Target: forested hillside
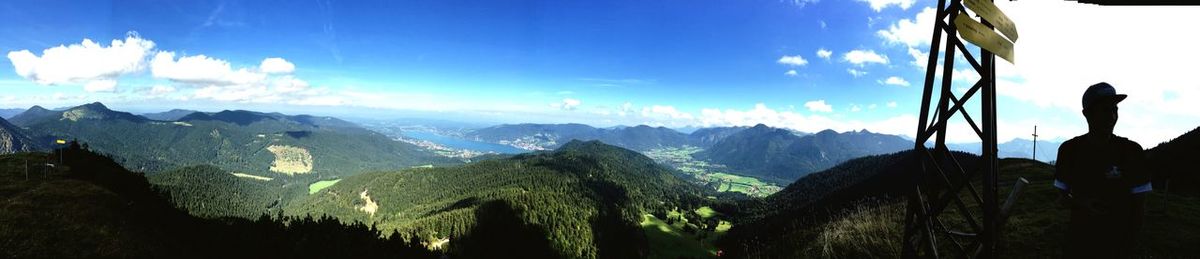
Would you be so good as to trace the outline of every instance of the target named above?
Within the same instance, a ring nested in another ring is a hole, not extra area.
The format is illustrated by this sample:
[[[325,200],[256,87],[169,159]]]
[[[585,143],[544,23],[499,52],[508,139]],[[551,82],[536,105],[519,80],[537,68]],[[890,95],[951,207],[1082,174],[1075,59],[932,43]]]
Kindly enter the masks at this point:
[[[343,224],[332,218],[260,217],[254,220],[232,218],[218,219],[197,218],[177,209],[138,173],[130,172],[108,158],[85,149],[73,142],[61,156],[64,163],[54,167],[47,167],[38,162],[48,157],[60,157],[58,153],[24,153],[0,156],[0,198],[0,232],[0,258],[97,258],[101,257],[164,258],[227,258],[246,257],[259,258],[334,257],[437,258],[437,254],[426,249],[424,244],[407,242],[393,233],[383,232],[363,224]]]
[[[594,141],[571,141],[555,151],[517,155],[510,158],[483,161],[462,166],[414,169],[395,172],[379,172],[352,176],[286,207],[285,214],[331,215],[344,220],[371,222],[386,231],[396,229],[403,233],[417,233],[422,240],[448,240],[451,254],[467,256],[504,257],[534,255],[574,258],[636,258],[647,256],[647,240],[638,224],[646,213],[696,208],[704,201],[701,189],[677,178],[672,173],[641,154]]]
[[[286,179],[258,178],[239,176],[214,166],[203,165],[185,167],[147,176],[151,183],[161,190],[169,194],[172,202],[194,215],[202,217],[227,217],[256,218],[264,214],[273,215],[279,212],[283,205],[294,197],[304,195],[306,184],[298,179]]]
[[[1169,141],[1160,144],[1147,150],[1148,160],[1154,174],[1155,182],[1155,188],[1172,192],[1193,195],[1200,195],[1200,169],[1194,164],[1200,157],[1200,126]]]
[[[152,113],[145,113],[140,115],[149,119],[163,121],[174,121],[198,111],[183,109],[170,109],[172,110],[162,112]]]
[[[38,150],[40,145],[32,139],[27,136],[23,130],[16,126],[1,118],[0,119],[0,154],[5,154],[19,152],[25,152]]]

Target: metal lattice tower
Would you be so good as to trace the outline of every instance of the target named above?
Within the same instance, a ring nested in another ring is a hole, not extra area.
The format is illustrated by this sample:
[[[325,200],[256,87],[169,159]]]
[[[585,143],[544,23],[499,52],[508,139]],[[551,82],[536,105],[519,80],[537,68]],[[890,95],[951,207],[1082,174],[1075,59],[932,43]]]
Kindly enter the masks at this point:
[[[921,162],[911,170],[915,186],[909,194],[903,243],[903,258],[975,257],[992,258],[994,254],[1000,219],[1000,208],[997,196],[997,146],[995,64],[996,55],[979,48],[979,57],[973,56],[965,42],[958,35],[954,21],[965,9],[961,0],[939,0],[929,55],[913,155]],[[948,120],[957,115],[967,122],[981,141],[982,158],[971,168],[967,168],[947,149],[946,142]],[[957,95],[951,91],[956,53],[960,54],[981,77],[963,95]],[[974,97],[980,100],[980,118],[972,118],[965,105]],[[939,54],[944,50],[941,71],[938,71]],[[925,147],[930,138],[934,140],[932,147]],[[933,87],[937,78],[940,83],[939,88]],[[980,21],[989,28],[994,27],[985,21]],[[931,103],[936,106],[931,115]]]

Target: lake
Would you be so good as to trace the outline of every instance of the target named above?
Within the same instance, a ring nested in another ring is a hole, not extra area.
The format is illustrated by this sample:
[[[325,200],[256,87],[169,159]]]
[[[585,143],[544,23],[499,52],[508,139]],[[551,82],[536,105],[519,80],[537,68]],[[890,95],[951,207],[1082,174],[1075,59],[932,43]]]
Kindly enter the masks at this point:
[[[429,132],[417,131],[404,131],[402,134],[407,137],[430,141],[448,147],[458,149],[463,149],[486,152],[493,152],[507,154],[517,154],[531,151],[510,146],[492,143],[482,142],[452,137],[444,136]]]

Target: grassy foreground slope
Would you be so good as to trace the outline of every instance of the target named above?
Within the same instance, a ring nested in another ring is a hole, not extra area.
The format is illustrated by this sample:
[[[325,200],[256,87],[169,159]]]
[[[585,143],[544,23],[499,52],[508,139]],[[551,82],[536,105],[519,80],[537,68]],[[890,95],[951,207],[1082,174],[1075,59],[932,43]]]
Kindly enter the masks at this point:
[[[806,204],[805,209],[787,210],[747,222],[736,224],[730,234],[719,243],[733,258],[890,258],[899,257],[905,207],[903,199],[894,193],[890,195],[859,195],[857,200],[842,197],[835,202],[820,200]],[[1057,191],[1052,185],[1054,166],[1039,162],[1025,159],[1001,159],[1000,197],[1006,197],[1017,178],[1022,177],[1031,181],[1013,207],[1011,215],[1003,230],[999,248],[1001,258],[1056,258],[1061,256],[1062,240],[1065,234],[1069,211],[1058,206],[1055,202]],[[1200,199],[1191,196],[1154,192],[1148,196],[1146,222],[1135,249],[1137,257],[1164,258],[1185,258],[1200,254],[1200,248],[1192,244],[1200,234]],[[882,166],[897,166],[908,153],[898,153],[892,162]],[[798,199],[780,199],[776,197],[772,206],[783,206]],[[869,161],[860,159],[846,164]],[[780,231],[764,230],[773,227]],[[827,213],[810,213],[816,211],[827,211]],[[904,185],[898,180],[894,185]],[[947,221],[954,221],[952,215]],[[965,226],[956,229],[966,230]]]
[[[343,220],[367,222],[387,231],[395,230],[418,235],[406,237],[445,244],[452,255],[470,258],[485,257],[639,258],[648,256],[648,243],[639,224],[646,213],[668,211],[677,208],[696,208],[702,201],[702,190],[674,176],[671,171],[638,153],[594,141],[571,141],[555,151],[517,155],[510,158],[482,161],[458,167],[418,168],[394,172],[369,173],[347,177],[336,184],[288,205],[284,213],[295,214],[331,215]]]

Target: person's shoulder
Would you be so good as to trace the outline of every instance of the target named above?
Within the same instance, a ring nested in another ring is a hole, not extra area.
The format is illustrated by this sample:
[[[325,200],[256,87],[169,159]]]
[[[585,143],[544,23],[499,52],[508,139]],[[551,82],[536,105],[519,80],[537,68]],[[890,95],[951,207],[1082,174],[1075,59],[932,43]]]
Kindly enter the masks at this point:
[[[1059,148],[1061,153],[1064,150],[1069,150],[1076,149],[1078,145],[1082,145],[1083,139],[1086,135],[1081,135],[1072,138],[1062,143]]]
[[[1144,148],[1138,143],[1125,137],[1114,135],[1114,142],[1124,149],[1140,151],[1144,151]]]

